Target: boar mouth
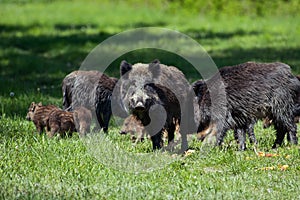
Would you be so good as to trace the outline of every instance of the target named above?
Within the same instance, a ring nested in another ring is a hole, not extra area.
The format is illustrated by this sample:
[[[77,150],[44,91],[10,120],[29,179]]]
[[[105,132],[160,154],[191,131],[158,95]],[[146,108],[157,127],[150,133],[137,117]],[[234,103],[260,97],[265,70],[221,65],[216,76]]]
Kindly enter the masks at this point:
[[[145,107],[141,106],[137,106],[139,107],[135,107],[136,112],[137,111],[141,111],[141,112],[146,110]]]
[[[134,108],[134,110],[141,112],[146,110],[145,106],[142,104],[144,103],[138,102]]]

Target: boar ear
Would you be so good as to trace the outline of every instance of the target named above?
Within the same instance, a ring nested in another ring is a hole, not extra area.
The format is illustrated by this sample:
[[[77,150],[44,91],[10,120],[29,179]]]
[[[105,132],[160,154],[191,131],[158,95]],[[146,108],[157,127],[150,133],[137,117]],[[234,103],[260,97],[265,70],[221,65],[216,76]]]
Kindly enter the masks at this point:
[[[37,105],[35,102],[32,102],[29,108],[29,112],[34,112]]]
[[[42,106],[42,102],[40,102],[39,101],[38,106]]]
[[[200,87],[206,83],[201,79],[199,80],[198,80],[192,83],[192,87],[194,91],[195,94],[197,95],[198,92]]]
[[[149,64],[149,69],[152,74],[153,74],[153,78],[157,78],[159,76],[160,72],[160,61],[157,59],[156,59]]]
[[[124,60],[123,60],[120,65],[120,72],[121,76],[122,76],[132,69],[132,65],[126,61]]]
[[[160,63],[159,59],[156,59],[152,61],[151,64],[160,64]]]

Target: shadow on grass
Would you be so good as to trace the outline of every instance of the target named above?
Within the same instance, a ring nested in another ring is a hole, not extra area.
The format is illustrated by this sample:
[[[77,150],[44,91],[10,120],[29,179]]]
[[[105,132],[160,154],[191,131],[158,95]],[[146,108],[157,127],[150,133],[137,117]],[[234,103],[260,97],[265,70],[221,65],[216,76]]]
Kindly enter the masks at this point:
[[[54,26],[55,30],[61,31],[72,30],[79,30],[83,31],[88,28],[96,29],[97,27],[97,25],[95,24],[55,24]]]
[[[29,30],[40,26],[40,25],[37,24],[28,26],[22,26],[10,25],[6,25],[0,24],[0,33],[6,33],[15,32],[17,31],[24,32]]]
[[[248,32],[244,30],[240,29],[236,30],[232,32],[216,32],[211,30],[201,29],[188,29],[184,32],[188,35],[193,38],[197,40],[202,39],[217,39],[215,38],[222,39],[227,39],[238,36],[254,35],[258,35],[261,33],[258,31],[250,31]]]
[[[167,25],[168,24],[162,21],[158,21],[153,23],[141,22],[130,24],[126,24],[119,27],[126,30],[127,29],[139,28],[148,27],[163,27]]]
[[[285,63],[291,66],[292,69],[295,74],[300,74],[300,62],[299,58],[300,52],[300,47],[296,48],[292,48],[286,47],[288,48],[253,48],[249,49],[233,48],[227,49],[221,52],[217,52],[217,56],[212,53],[212,57],[218,67],[233,65],[249,61],[266,62],[276,62],[276,61]]]
[[[100,32],[96,34],[87,34],[81,31],[66,35],[59,32],[57,34],[41,35],[36,36],[26,33],[26,30],[29,30],[37,25],[27,27],[19,26],[21,27],[4,25],[0,25],[1,29],[1,33],[5,32],[5,34],[0,34],[0,47],[2,50],[0,54],[0,71],[1,75],[0,82],[1,85],[0,94],[6,94],[11,91],[21,92],[32,91],[36,91],[37,88],[54,87],[58,89],[58,92],[45,93],[58,97],[60,94],[60,85],[63,78],[66,74],[74,70],[78,69],[81,63],[93,47],[102,41],[111,36],[111,34]],[[62,29],[75,28],[81,29],[81,25],[76,25],[74,28],[73,25],[58,25],[56,26]],[[21,36],[16,34],[18,32],[24,32]]]
[[[92,49],[100,43],[112,35],[111,33],[94,31],[94,34],[88,33],[82,29],[86,28],[97,29],[96,25],[87,25],[57,24],[53,26],[57,32],[49,34],[33,35],[27,32],[33,28],[38,28],[39,24],[26,27],[20,26],[0,25],[0,97],[9,98],[9,94],[13,91],[17,94],[35,94],[39,88],[42,95],[53,97],[61,101],[61,83],[66,74],[70,73],[71,71],[79,69],[81,63]],[[223,51],[212,51],[211,55],[218,67],[237,64],[248,61],[256,61],[267,62],[280,61],[291,65],[295,73],[300,73],[300,61],[298,57],[300,54],[300,48],[293,48],[288,47],[280,49],[270,48],[253,48],[249,49],[229,48]],[[132,63],[141,62],[150,62],[156,58],[160,59],[162,63],[175,66],[182,70],[191,82],[202,77],[184,58],[169,52],[155,49],[142,49],[124,54],[117,59],[109,66],[105,72],[111,76],[119,77],[119,63],[124,59]],[[254,35],[261,34],[258,32],[247,32],[240,30],[229,33],[218,33],[207,30],[189,29],[186,33],[196,39],[227,39],[235,36]],[[30,102],[26,102],[18,107],[16,103],[13,113],[18,115],[18,110],[23,114]],[[147,26],[164,25],[164,23],[152,24],[137,23],[132,26]],[[22,98],[22,101],[32,101],[32,97]],[[21,35],[17,35],[16,32],[21,32]]]

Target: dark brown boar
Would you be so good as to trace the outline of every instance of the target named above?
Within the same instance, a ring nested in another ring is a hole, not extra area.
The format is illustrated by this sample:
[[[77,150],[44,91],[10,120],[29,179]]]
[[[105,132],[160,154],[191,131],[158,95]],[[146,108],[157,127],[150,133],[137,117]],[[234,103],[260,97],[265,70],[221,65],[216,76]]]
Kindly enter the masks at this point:
[[[199,125],[203,131],[210,123],[214,124],[214,130],[209,135],[215,135],[217,139],[216,145],[221,145],[227,130],[234,128],[240,131],[241,142],[245,141],[245,131],[252,123],[258,119],[263,119],[267,117],[273,119],[274,125],[276,132],[276,139],[272,148],[282,144],[285,134],[288,133],[291,144],[297,144],[298,140],[296,135],[297,129],[294,119],[296,97],[300,90],[300,81],[292,75],[290,67],[285,64],[277,62],[273,63],[262,63],[248,62],[234,66],[221,68],[218,75],[213,76],[211,79],[207,80],[201,93],[201,97],[199,101],[200,116]],[[209,87],[217,87],[214,84],[219,76],[222,78],[225,88],[227,102],[223,105],[213,105],[226,112],[221,115],[218,113],[212,115],[211,111],[212,107]]]
[[[294,117],[294,121],[295,123],[299,123],[300,117],[300,91],[298,91],[297,90],[296,95],[294,99],[294,104],[295,102],[293,113]],[[268,117],[263,120],[263,128],[267,128],[271,126],[273,123],[273,119]],[[300,82],[300,75],[297,75],[296,77]]]
[[[148,134],[150,134],[153,146],[153,149],[161,149],[163,144],[162,137],[164,129],[168,132],[169,145],[174,138],[174,133],[176,126],[174,119],[180,124],[180,131],[182,141],[181,148],[182,153],[187,149],[187,133],[193,133],[195,130],[195,125],[193,119],[193,98],[191,98],[191,88],[183,73],[175,67],[163,65],[157,59],[148,64],[139,63],[132,65],[123,60],[120,66],[120,71],[122,78],[120,85],[120,95],[122,104],[127,112],[136,116],[140,120],[145,127]],[[162,115],[164,112],[160,110],[161,107],[166,113],[166,119],[162,119]],[[161,122],[163,125],[159,132],[152,127],[161,127]],[[150,113],[153,106],[153,115],[151,118]],[[154,126],[149,126],[149,124],[153,124]]]
[[[215,125],[211,124],[211,119],[209,115],[205,114],[208,110],[203,109],[201,114],[200,111],[199,106],[200,104],[204,104],[207,99],[203,98],[205,96],[202,96],[206,89],[206,84],[204,80],[198,80],[193,83],[192,86],[195,93],[196,97],[194,98],[195,122],[197,125],[200,121],[201,116],[202,118],[201,122],[198,126],[198,130],[197,137],[200,140],[204,140],[205,136],[209,134],[214,128]],[[232,127],[230,128],[234,130],[234,137],[238,143],[239,145],[240,143],[239,148],[241,150],[246,150],[245,141],[240,141],[238,140],[243,140],[245,138],[239,138],[244,132],[248,134],[251,143],[257,144],[257,141],[254,132],[255,121],[254,121],[248,125],[249,126],[242,130]],[[204,129],[202,128],[205,127]]]
[[[50,112],[51,112],[54,110],[60,110],[59,108],[53,105],[51,105],[43,106],[41,102],[37,104],[34,102],[32,102],[28,110],[28,112],[26,118],[27,120],[32,121],[35,125],[38,132],[38,133],[42,133],[44,129],[47,125],[47,120],[48,122]]]

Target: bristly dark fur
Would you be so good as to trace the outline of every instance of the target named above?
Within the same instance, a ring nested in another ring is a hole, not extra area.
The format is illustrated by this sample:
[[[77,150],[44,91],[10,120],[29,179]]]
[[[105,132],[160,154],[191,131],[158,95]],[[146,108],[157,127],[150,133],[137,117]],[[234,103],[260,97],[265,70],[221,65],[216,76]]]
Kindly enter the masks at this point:
[[[212,130],[211,123],[210,125],[211,120],[209,112],[209,107],[203,109],[201,113],[200,113],[199,109],[199,105],[204,104],[205,104],[208,99],[204,98],[203,99],[203,95],[207,89],[207,88],[206,84],[204,80],[198,80],[193,83],[192,86],[196,96],[194,101],[197,102],[193,105],[195,106],[194,110],[196,111],[195,114],[195,123],[199,124],[197,130],[198,134],[198,138],[203,141],[209,131],[207,130]],[[230,128],[234,130],[234,136],[237,141],[238,141],[240,150],[245,150],[246,148],[245,141],[242,140],[246,138],[241,137],[241,135],[248,134],[251,143],[252,143],[256,144],[257,142],[254,132],[254,126],[256,122],[254,120],[253,122],[249,124],[249,125],[245,130],[241,130],[234,127]],[[202,118],[201,122],[200,118]]]
[[[79,107],[83,106],[92,111],[92,112],[96,116],[101,129],[102,127],[105,133],[108,131],[108,126],[110,118],[112,113],[111,108],[111,96],[118,79],[108,76],[98,71],[77,71],[67,75],[63,82],[64,104],[64,108],[68,110],[73,110]],[[68,84],[72,82],[72,84]]]
[[[294,121],[295,123],[299,123],[300,115],[300,91],[296,91],[296,96],[294,100],[294,104],[295,102],[293,113],[294,117]],[[271,126],[273,123],[273,119],[266,117],[263,121],[263,128],[267,128]],[[300,82],[300,75],[297,75],[296,77]]]
[[[129,67],[125,60],[121,63],[120,68],[122,79],[120,87],[121,101],[127,111],[136,116],[140,120],[141,120],[144,126],[148,125],[150,123],[150,119],[148,112],[151,106],[155,105],[159,105],[163,106],[167,113],[166,120],[164,127],[168,133],[168,140],[171,141],[174,139],[174,133],[176,125],[173,121],[174,118],[180,123],[180,132],[182,140],[182,151],[187,149],[186,133],[192,133],[196,130],[193,118],[193,112],[194,114],[193,106],[192,89],[181,71],[174,67],[161,64],[158,60],[155,60],[149,64],[137,63]],[[160,149],[162,146],[162,129],[156,134],[151,136],[153,147],[153,149]],[[150,134],[148,128],[146,128],[148,133]]]
[[[297,128],[294,122],[293,117],[295,106],[295,100],[299,91],[300,85],[299,81],[291,74],[291,70],[288,65],[281,63],[260,63],[248,62],[239,65],[221,68],[219,72],[224,82],[226,94],[227,103],[223,109],[228,111],[221,116],[211,116],[211,101],[207,85],[213,87],[215,82],[214,77],[206,81],[206,88],[204,88],[199,101],[200,111],[200,126],[204,129],[208,122],[215,124],[215,129],[213,132],[217,137],[217,146],[222,144],[226,131],[234,127],[238,130],[242,131],[242,143],[245,139],[244,131],[255,121],[266,117],[271,117],[274,121],[274,126],[276,130],[276,139],[273,146],[274,148],[282,144],[285,134],[288,133],[292,144],[297,144],[297,138],[296,134]]]
[[[163,130],[166,130],[168,135],[168,144],[172,144],[171,143],[174,139],[174,135],[176,127],[176,121],[181,122],[181,114],[180,105],[178,100],[174,93],[167,88],[161,85],[151,83],[153,84],[147,84],[145,87],[145,92],[150,96],[149,100],[149,104],[146,106],[150,106],[147,109],[152,105],[159,105],[163,106],[167,114],[165,124],[158,134],[151,136],[151,140],[153,141],[153,148],[155,149],[159,149],[163,146],[163,142],[162,138],[163,134]],[[150,123],[148,113],[146,114],[147,116],[140,115],[140,113],[133,110],[133,114],[137,116],[142,122],[144,126],[148,125]],[[159,116],[153,117],[157,119],[161,116]],[[153,112],[158,115],[159,115],[159,113]]]

